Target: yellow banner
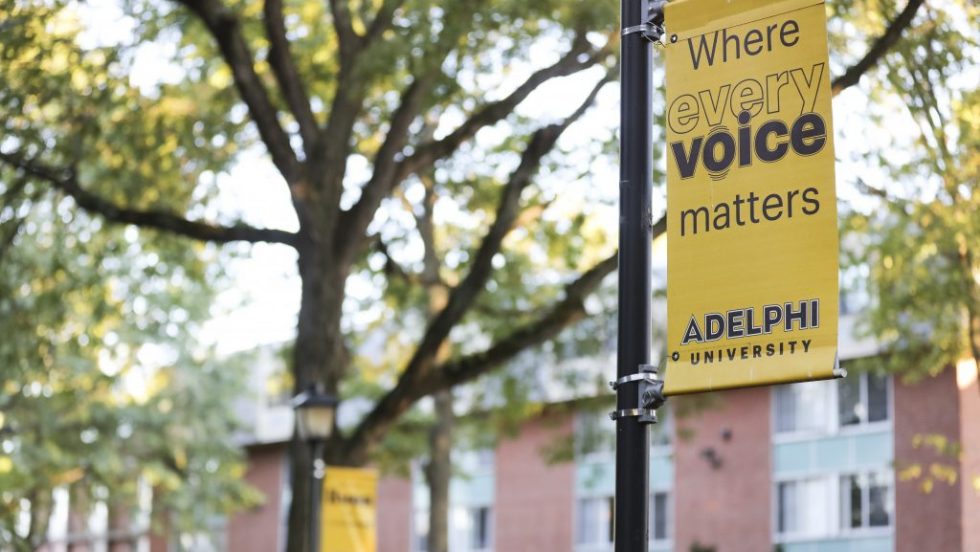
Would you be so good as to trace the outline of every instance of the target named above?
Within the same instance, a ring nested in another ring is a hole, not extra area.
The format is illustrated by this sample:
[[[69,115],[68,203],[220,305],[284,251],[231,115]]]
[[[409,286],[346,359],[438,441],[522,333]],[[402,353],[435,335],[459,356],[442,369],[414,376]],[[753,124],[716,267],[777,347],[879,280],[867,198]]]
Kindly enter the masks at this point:
[[[823,2],[796,0],[674,0],[666,5],[668,232],[668,368],[664,376],[666,395],[830,378],[837,375],[838,241],[831,104],[825,8]]]
[[[321,552],[376,552],[376,516],[378,475],[372,470],[329,466],[326,470],[324,481],[322,505],[322,518]]]

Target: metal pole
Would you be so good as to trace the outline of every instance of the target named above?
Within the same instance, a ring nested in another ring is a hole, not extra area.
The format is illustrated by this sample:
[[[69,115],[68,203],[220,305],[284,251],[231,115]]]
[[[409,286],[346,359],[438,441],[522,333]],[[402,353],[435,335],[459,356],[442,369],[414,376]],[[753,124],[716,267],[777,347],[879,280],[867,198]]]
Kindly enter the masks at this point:
[[[320,552],[321,548],[321,507],[323,483],[326,467],[323,461],[323,455],[325,443],[319,440],[316,440],[311,443],[312,453],[312,468],[311,473],[312,481],[310,514],[309,539],[308,552]]]
[[[649,364],[651,343],[651,305],[650,260],[651,256],[652,118],[651,45],[642,33],[629,31],[648,23],[648,0],[621,0],[621,17],[623,33],[621,44],[620,206],[619,251],[619,293],[617,379],[638,373],[640,366]],[[649,452],[647,427],[637,416],[619,416],[616,421],[616,489],[614,518],[615,552],[646,552],[648,548],[648,528]],[[617,389],[617,411],[641,408],[635,385],[620,385]]]

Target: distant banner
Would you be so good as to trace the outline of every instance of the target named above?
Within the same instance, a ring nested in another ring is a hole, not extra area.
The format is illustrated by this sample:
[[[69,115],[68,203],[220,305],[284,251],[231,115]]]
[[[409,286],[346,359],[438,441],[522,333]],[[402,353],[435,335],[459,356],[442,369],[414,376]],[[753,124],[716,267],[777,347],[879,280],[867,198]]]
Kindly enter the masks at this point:
[[[825,6],[812,0],[675,0],[666,4],[668,223],[668,368],[664,376],[666,395],[831,378],[836,375],[838,306],[838,241],[831,104]]]
[[[329,466],[326,470],[322,501],[321,552],[376,552],[377,504],[377,491],[378,477],[376,472],[372,470]]]

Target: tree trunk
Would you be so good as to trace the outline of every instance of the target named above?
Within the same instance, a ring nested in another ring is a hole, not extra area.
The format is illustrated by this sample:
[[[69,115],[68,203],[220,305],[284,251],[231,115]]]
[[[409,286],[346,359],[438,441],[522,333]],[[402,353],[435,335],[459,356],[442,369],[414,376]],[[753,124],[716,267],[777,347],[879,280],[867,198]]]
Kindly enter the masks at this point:
[[[312,242],[299,249],[299,269],[302,282],[302,293],[293,363],[294,392],[298,393],[313,385],[332,395],[337,397],[338,385],[347,369],[348,361],[340,325],[347,269],[330,262],[329,250]],[[289,449],[291,500],[289,506],[287,541],[287,552],[319,552],[319,547],[309,543],[309,523],[320,521],[311,519],[311,493],[312,455],[309,445],[294,434]],[[336,445],[338,439],[334,438],[327,442],[325,460],[329,463],[343,463],[342,453]]]
[[[76,539],[88,533],[87,528],[86,520],[90,511],[89,502],[87,498],[85,489],[82,483],[78,482],[69,486],[68,513],[66,531],[66,538],[68,542],[66,548],[68,552],[76,552],[80,550],[87,550],[91,543],[86,540],[82,542],[75,542]]]
[[[133,519],[133,513],[136,509],[136,504],[115,500],[111,495],[108,507],[108,534],[107,552],[136,552],[138,548],[138,535],[134,532]]]
[[[430,459],[425,468],[425,475],[429,490],[430,504],[429,521],[428,552],[448,552],[449,544],[449,499],[452,470],[451,450],[452,446],[452,432],[454,424],[453,399],[451,391],[446,390],[434,395],[436,418],[429,435]]]
[[[966,335],[970,354],[973,358],[978,378],[980,378],[980,286],[975,277],[975,265],[973,251],[964,245],[959,254],[959,260],[963,274],[965,290],[965,305],[967,330]]]
[[[32,549],[37,549],[47,542],[48,524],[51,513],[52,501],[52,497],[47,490],[41,489],[33,493],[29,499],[30,505],[30,512],[28,530],[25,540]]]

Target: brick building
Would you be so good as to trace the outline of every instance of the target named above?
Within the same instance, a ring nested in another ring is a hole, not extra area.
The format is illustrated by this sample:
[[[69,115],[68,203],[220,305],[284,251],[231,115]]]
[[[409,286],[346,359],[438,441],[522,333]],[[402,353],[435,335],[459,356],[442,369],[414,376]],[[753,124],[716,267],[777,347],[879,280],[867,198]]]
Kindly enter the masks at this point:
[[[723,392],[682,418],[670,413],[685,407],[684,398],[671,399],[664,422],[655,428],[651,439],[651,551],[782,552],[865,552],[980,551],[980,394],[972,361],[912,384],[887,376],[855,372],[842,380]],[[611,551],[612,498],[614,485],[613,424],[600,416],[580,413],[548,416],[527,422],[516,436],[502,439],[492,450],[460,451],[454,458],[461,475],[452,482],[449,538],[453,552]],[[227,528],[228,550],[277,550],[281,546],[287,473],[282,445],[257,445],[249,448],[253,465],[247,477],[270,497],[262,507],[229,520]],[[424,552],[427,534],[427,491],[421,479],[382,479],[379,490],[379,552]],[[543,452],[570,438],[593,443],[569,462],[548,463]],[[844,343],[844,347],[860,353],[860,344]]]
[[[853,372],[844,380],[721,392],[696,409],[685,397],[670,399],[661,423],[651,430],[650,551],[781,552],[980,552],[980,392],[972,360],[915,383],[904,383],[892,377]],[[451,552],[610,552],[614,479],[613,424],[599,414],[555,414],[527,421],[516,435],[501,439],[492,450],[460,451],[453,456],[460,474],[451,485]],[[58,535],[51,550],[168,552],[174,550],[262,552],[283,550],[289,491],[285,441],[292,429],[292,414],[285,397],[264,395],[241,413],[249,424],[247,480],[266,496],[263,505],[215,523],[211,533],[166,538],[137,531],[111,531],[95,539],[92,530]],[[379,487],[378,552],[424,552],[427,535],[427,491],[420,476],[409,479],[383,478]],[[583,443],[572,461],[549,463],[543,452],[570,441]],[[874,352],[864,344],[842,340],[843,362]],[[256,372],[257,389],[275,367],[271,360]],[[681,417],[673,411],[694,410]]]

